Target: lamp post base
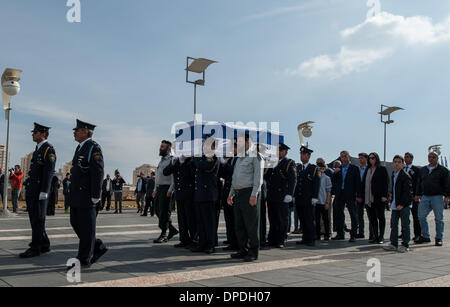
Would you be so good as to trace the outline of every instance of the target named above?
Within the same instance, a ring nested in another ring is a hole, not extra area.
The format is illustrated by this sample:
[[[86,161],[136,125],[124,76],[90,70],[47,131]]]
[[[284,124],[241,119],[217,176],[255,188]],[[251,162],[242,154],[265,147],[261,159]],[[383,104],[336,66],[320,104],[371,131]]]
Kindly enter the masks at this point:
[[[7,208],[5,211],[5,208],[2,212],[1,216],[6,217],[16,217],[17,215],[17,214],[10,212]]]

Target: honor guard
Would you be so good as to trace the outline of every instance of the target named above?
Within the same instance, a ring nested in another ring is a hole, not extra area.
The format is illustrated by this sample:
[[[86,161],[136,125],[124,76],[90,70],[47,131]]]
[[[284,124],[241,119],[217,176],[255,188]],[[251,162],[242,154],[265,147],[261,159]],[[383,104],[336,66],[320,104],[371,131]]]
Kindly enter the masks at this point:
[[[320,178],[321,174],[318,167],[309,163],[313,151],[303,145],[300,150],[300,156],[302,164],[297,167],[297,182],[295,192],[295,202],[301,225],[303,229],[303,236],[302,241],[296,243],[298,244],[311,246],[315,246],[315,234],[316,230],[315,225],[315,206],[317,202],[320,186]]]
[[[175,189],[174,196],[177,203],[177,211],[180,239],[180,244],[175,245],[175,248],[191,248],[196,234],[196,226],[194,202],[194,186],[195,170],[193,164],[192,158],[181,156],[182,157],[173,158],[171,163],[163,169],[163,175],[168,176],[173,175],[174,179]]]
[[[293,200],[294,191],[296,184],[296,166],[295,161],[287,158],[288,151],[290,148],[286,145],[280,142],[279,147],[279,162],[275,168],[269,169],[264,176],[267,182],[267,191],[268,213],[270,226],[268,238],[268,242],[270,246],[278,248],[283,248],[287,237],[289,212],[289,205]]]
[[[218,200],[218,185],[217,187],[219,164],[219,159],[214,155],[213,151],[215,151],[215,141],[210,142],[206,141],[211,137],[206,135],[203,153],[205,154],[201,157],[195,157],[193,162],[196,168],[195,175],[195,186],[194,198],[197,215],[197,224],[199,235],[199,243],[197,247],[192,249],[193,252],[203,252],[210,254],[215,252],[215,242],[216,212],[215,202]],[[208,148],[208,143],[210,143],[210,148]]]
[[[40,256],[40,254],[50,252],[50,242],[46,233],[45,226],[46,217],[49,195],[51,186],[51,182],[55,172],[56,153],[52,145],[48,143],[47,139],[49,135],[49,128],[35,123],[32,133],[33,140],[37,145],[32,157],[27,185],[26,198],[26,202],[32,230],[32,241],[29,249],[20,255],[21,258],[30,258]]]
[[[79,246],[77,259],[80,261],[82,267],[88,267],[95,262],[108,251],[101,240],[96,239],[96,218],[101,205],[101,197],[102,183],[104,176],[104,163],[102,151],[100,145],[92,140],[93,133],[96,126],[88,123],[77,120],[77,126],[73,129],[75,139],[79,144],[76,150],[72,161],[70,199],[71,203],[70,220],[72,226],[79,239]]]

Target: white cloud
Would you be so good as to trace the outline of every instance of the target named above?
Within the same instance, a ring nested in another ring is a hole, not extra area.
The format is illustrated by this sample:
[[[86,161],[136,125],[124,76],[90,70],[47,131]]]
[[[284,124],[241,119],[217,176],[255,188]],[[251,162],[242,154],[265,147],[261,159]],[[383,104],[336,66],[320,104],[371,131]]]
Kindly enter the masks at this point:
[[[343,43],[339,53],[332,55],[321,55],[305,61],[299,65],[298,69],[286,69],[285,73],[289,75],[300,75],[309,78],[316,78],[324,76],[330,78],[335,78],[352,73],[366,70],[371,65],[380,60],[395,53],[399,49],[404,47],[425,46],[425,47],[450,41],[450,17],[442,23],[434,24],[431,18],[424,16],[405,17],[391,14],[386,12],[383,12],[375,16],[356,26],[344,30],[340,33]]]

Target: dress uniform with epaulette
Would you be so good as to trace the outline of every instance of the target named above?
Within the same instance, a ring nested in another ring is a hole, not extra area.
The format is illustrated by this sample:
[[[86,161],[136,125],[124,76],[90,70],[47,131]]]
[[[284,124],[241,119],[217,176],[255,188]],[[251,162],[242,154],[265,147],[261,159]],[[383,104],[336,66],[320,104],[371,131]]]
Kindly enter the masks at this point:
[[[51,182],[55,172],[56,154],[52,145],[45,140],[37,145],[32,157],[30,169],[28,175],[26,193],[26,203],[32,230],[32,241],[29,249],[20,255],[21,258],[31,258],[50,251],[50,242],[45,229],[46,216],[50,190],[51,186]],[[33,133],[37,132],[48,133],[50,128],[35,123]]]
[[[268,244],[273,247],[282,248],[287,237],[289,212],[289,205],[292,201],[296,184],[296,164],[292,159],[282,158],[275,168],[268,170],[264,176],[267,183],[267,194],[268,212],[270,227],[268,237]],[[291,149],[287,145],[280,143],[279,150],[287,150]]]
[[[197,215],[197,224],[199,235],[199,246],[191,250],[195,252],[204,252],[210,254],[215,252],[215,238],[216,216],[216,203],[218,199],[218,188],[217,184],[219,165],[219,160],[215,155],[211,157],[195,157],[193,160],[196,170],[195,171],[194,198]]]
[[[97,261],[107,250],[101,239],[96,239],[96,218],[101,205],[101,193],[104,174],[104,161],[101,146],[89,138],[79,144],[77,148],[72,161],[70,198],[71,202],[70,221],[72,226],[80,241],[79,242],[78,258],[82,266],[89,266]],[[77,120],[77,127],[73,130],[83,129],[94,130],[96,126]]]
[[[316,231],[315,224],[315,202],[317,202],[320,186],[320,178],[321,174],[319,168],[315,165],[309,163],[297,166],[297,182],[295,192],[295,202],[301,225],[303,229],[303,236],[302,241],[297,243],[306,245],[313,246],[315,242]],[[303,154],[310,154],[314,152],[306,147],[302,146],[300,152]]]
[[[181,158],[174,158],[170,164],[163,170],[163,175],[168,176],[173,175],[175,188],[174,197],[177,203],[177,213],[180,237],[180,244],[175,245],[175,247],[180,248],[188,247],[192,245],[197,232],[196,225],[194,202],[194,187],[195,169],[193,165],[193,159],[191,158],[179,157]]]

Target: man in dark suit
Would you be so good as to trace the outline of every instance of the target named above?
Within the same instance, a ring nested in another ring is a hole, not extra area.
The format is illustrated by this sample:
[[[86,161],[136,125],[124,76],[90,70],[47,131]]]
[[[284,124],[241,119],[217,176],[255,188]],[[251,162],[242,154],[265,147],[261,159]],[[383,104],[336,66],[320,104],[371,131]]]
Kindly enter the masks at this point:
[[[297,168],[297,182],[295,192],[295,203],[297,207],[297,211],[300,219],[300,223],[303,228],[303,234],[302,241],[296,243],[302,245],[315,246],[315,241],[316,230],[315,221],[315,206],[318,200],[318,196],[320,187],[320,170],[313,164],[309,163],[311,156],[312,150],[304,146],[302,146],[300,150],[301,154],[301,160],[302,164]]]
[[[56,154],[52,145],[48,143],[47,139],[49,135],[49,128],[35,123],[32,133],[33,140],[37,145],[32,158],[30,169],[28,175],[29,177],[26,196],[26,200],[32,231],[32,241],[29,249],[20,255],[20,258],[30,258],[40,256],[41,254],[50,252],[50,242],[45,229],[45,225],[47,208],[52,179],[55,172]]]
[[[264,176],[267,182],[267,196],[269,220],[270,226],[268,238],[268,244],[273,247],[278,248],[284,248],[284,245],[287,238],[288,228],[289,208],[289,204],[293,202],[293,197],[297,179],[296,172],[296,166],[295,161],[287,158],[288,151],[290,148],[286,145],[280,142],[279,147],[279,162],[275,168],[268,170]]]
[[[88,123],[77,120],[77,125],[74,129],[74,135],[75,139],[79,144],[75,152],[72,164],[71,175],[72,183],[70,192],[71,206],[70,218],[71,224],[80,241],[77,258],[80,262],[82,268],[90,267],[94,263],[98,261],[108,250],[101,240],[96,239],[96,218],[101,205],[101,195],[102,181],[104,177],[104,161],[101,146],[92,140],[93,133],[96,126]]]
[[[409,251],[410,231],[410,210],[413,199],[412,180],[410,176],[403,170],[404,164],[404,158],[398,155],[396,155],[393,160],[394,170],[392,177],[392,190],[390,194],[392,215],[391,220],[391,234],[390,238],[391,244],[383,249],[389,251],[397,251],[403,253]],[[399,220],[401,220],[402,232],[402,246],[398,248],[398,226]]]
[[[138,209],[137,213],[142,213],[144,209],[145,201],[145,197],[147,189],[147,180],[143,172],[142,174],[142,171],[138,177],[138,180],[136,188],[134,194],[135,192],[136,197],[136,201]]]
[[[112,194],[113,192],[113,182],[111,179],[109,174],[107,174],[105,179],[103,181],[102,186],[101,209],[102,211],[105,205],[105,201],[107,204],[106,211],[110,211]]]
[[[351,237],[349,242],[353,243],[356,239],[358,226],[358,219],[356,203],[357,194],[361,183],[360,172],[358,167],[350,163],[350,156],[348,151],[342,151],[340,157],[342,164],[341,168],[336,168],[333,177],[336,184],[336,201],[334,206],[336,220],[335,220],[337,235],[331,240],[344,240],[345,238],[344,228],[345,222],[345,206],[348,209],[351,220],[351,232],[350,230]]]
[[[150,208],[150,214],[153,218],[155,211],[153,202],[154,200],[152,195],[155,187],[155,172],[151,172],[151,176],[147,176],[147,191],[145,197],[145,205],[144,212],[140,215],[143,216],[148,216],[148,212]]]
[[[181,157],[173,158],[171,163],[163,170],[163,175],[168,176],[173,175],[175,187],[175,198],[177,205],[177,213],[180,237],[180,243],[174,246],[177,248],[191,248],[193,243],[196,232],[196,226],[194,202],[194,187],[195,173],[192,158]]]
[[[408,152],[404,156],[404,160],[406,165],[404,167],[405,172],[410,176],[412,180],[413,200],[411,212],[412,213],[413,221],[414,236],[413,240],[418,241],[421,235],[421,228],[418,214],[419,202],[419,196],[417,196],[417,190],[418,176],[420,169],[416,166],[413,165],[414,155]]]
[[[58,202],[58,193],[60,186],[60,182],[57,176],[53,176],[51,184],[51,189],[50,189],[48,206],[47,211],[47,215],[50,216],[54,216],[55,214],[56,205]]]
[[[70,201],[70,173],[67,173],[65,178],[62,183],[63,184],[63,188],[64,202],[65,214],[67,214],[69,213]]]
[[[216,216],[216,204],[219,195],[217,186],[219,166],[219,160],[213,153],[215,149],[215,140],[209,141],[207,140],[212,136],[207,135],[204,140],[203,157],[196,157],[193,159],[193,163],[196,169],[195,171],[194,198],[197,215],[197,224],[199,236],[199,241],[198,246],[192,249],[193,252],[202,252],[210,254],[215,252],[215,238]]]
[[[3,203],[3,199],[4,187],[4,181],[5,177],[4,176],[3,171],[0,167],[0,194],[2,199],[2,203]]]

